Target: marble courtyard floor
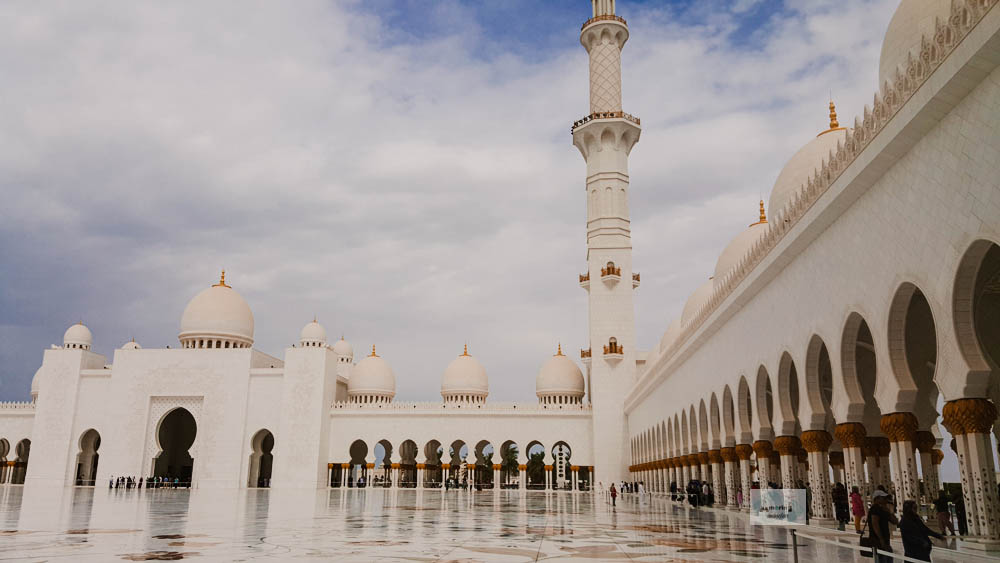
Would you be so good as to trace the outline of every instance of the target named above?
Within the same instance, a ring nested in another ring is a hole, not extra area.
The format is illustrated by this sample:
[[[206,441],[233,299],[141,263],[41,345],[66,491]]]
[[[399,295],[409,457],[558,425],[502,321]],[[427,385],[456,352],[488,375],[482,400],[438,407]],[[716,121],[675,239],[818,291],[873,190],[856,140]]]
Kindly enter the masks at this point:
[[[788,532],[782,528],[751,526],[745,518],[724,511],[686,510],[660,500],[643,504],[623,499],[615,510],[601,498],[585,493],[427,491],[364,489],[306,491],[110,490],[102,488],[37,489],[32,487],[0,486],[0,560],[35,561],[134,561],[167,560],[226,561],[294,560],[355,561],[452,561],[456,562],[560,560],[597,561],[793,561]],[[800,546],[800,561],[855,561],[853,551],[826,545]]]

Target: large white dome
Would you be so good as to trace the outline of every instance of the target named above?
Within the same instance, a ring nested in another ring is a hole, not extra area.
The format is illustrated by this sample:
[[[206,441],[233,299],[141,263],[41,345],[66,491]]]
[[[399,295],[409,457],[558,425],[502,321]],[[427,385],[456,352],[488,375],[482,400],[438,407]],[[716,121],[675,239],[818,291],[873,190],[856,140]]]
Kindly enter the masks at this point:
[[[314,317],[314,320],[303,327],[300,333],[300,344],[305,347],[322,347],[326,345],[327,337],[325,329]]]
[[[762,201],[760,201],[760,218],[758,222],[752,224],[745,230],[735,237],[726,247],[720,255],[717,261],[714,272],[714,279],[719,282],[725,277],[750,250],[766,231],[767,224]]]
[[[362,360],[353,368],[348,384],[348,395],[353,398],[360,397],[373,397],[392,398],[395,394],[396,381],[395,376],[388,362],[376,354],[373,346],[372,354]]]
[[[903,0],[897,8],[890,22],[883,40],[879,65],[879,90],[887,82],[892,83],[897,68],[904,69],[910,53],[917,59],[923,36],[932,37],[935,31],[935,22],[938,18],[944,23],[950,15],[952,0]]]
[[[466,347],[462,355],[451,362],[444,372],[442,380],[441,393],[445,399],[460,397],[474,397],[485,398],[488,394],[488,378],[485,369],[480,362],[470,355]]]
[[[666,353],[669,348],[673,346],[680,334],[681,328],[681,321],[679,318],[675,318],[670,324],[661,339],[659,347],[659,354],[661,355]]]
[[[536,395],[540,398],[557,396],[572,399],[579,399],[583,397],[585,392],[585,384],[582,372],[575,362],[561,353],[561,345],[556,354],[546,361],[541,368],[536,378]]]
[[[200,348],[205,347],[248,347],[252,345],[254,332],[254,319],[250,307],[240,294],[225,283],[224,271],[220,282],[198,293],[187,305],[182,315],[179,338],[184,347]]]
[[[699,311],[708,301],[711,297],[713,290],[713,279],[710,278],[692,293],[683,307],[681,319],[681,326],[685,327],[692,321]]]
[[[93,337],[91,331],[81,321],[68,328],[64,334],[64,348],[75,348],[88,350],[92,347]]]
[[[784,208],[822,165],[823,161],[828,159],[831,152],[836,152],[838,141],[844,141],[846,134],[846,129],[840,128],[831,128],[810,141],[791,157],[784,166],[778,176],[770,195],[768,206],[773,220],[784,213]]]
[[[345,358],[349,360],[353,359],[353,348],[343,337],[333,345],[333,351],[339,356]]]

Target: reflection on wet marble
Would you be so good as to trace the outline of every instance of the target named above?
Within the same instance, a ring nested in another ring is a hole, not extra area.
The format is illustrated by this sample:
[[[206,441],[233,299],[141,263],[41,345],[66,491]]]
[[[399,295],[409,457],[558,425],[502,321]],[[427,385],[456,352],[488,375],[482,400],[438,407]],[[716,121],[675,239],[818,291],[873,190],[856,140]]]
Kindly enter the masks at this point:
[[[117,490],[85,488],[50,489],[0,485],[0,560],[130,561],[196,560],[201,561],[296,560],[375,561],[442,561],[457,562],[557,560],[594,561],[793,561],[787,531],[777,527],[752,527],[745,518],[722,511],[687,510],[659,500],[642,504],[623,498],[615,510],[601,498],[586,493],[504,492],[353,490],[287,491],[249,490],[216,491],[200,490]],[[854,561],[853,551],[824,545],[800,547],[802,561]]]

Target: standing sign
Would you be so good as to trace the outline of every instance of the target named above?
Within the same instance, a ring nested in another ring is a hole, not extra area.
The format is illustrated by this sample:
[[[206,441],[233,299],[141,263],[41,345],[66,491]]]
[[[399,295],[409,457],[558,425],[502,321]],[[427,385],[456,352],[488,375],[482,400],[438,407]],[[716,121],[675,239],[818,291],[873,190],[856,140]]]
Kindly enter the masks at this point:
[[[751,489],[751,519],[753,523],[760,525],[806,525],[807,509],[807,497],[805,489]]]

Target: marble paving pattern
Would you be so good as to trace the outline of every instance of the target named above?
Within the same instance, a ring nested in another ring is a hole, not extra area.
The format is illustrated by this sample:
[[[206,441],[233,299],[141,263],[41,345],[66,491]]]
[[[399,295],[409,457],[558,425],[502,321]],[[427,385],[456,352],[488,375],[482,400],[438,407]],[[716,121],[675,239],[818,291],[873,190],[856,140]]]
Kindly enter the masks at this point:
[[[793,561],[787,531],[776,527],[751,527],[744,518],[721,511],[686,510],[659,500],[642,504],[623,498],[613,510],[601,497],[585,493],[425,491],[358,490],[282,491],[256,490],[209,491],[163,490],[124,491],[99,488],[40,489],[31,487],[0,486],[0,561],[146,561],[169,560],[224,561],[411,561],[475,562],[512,561]],[[853,551],[823,545],[800,547],[802,561],[854,561]]]

